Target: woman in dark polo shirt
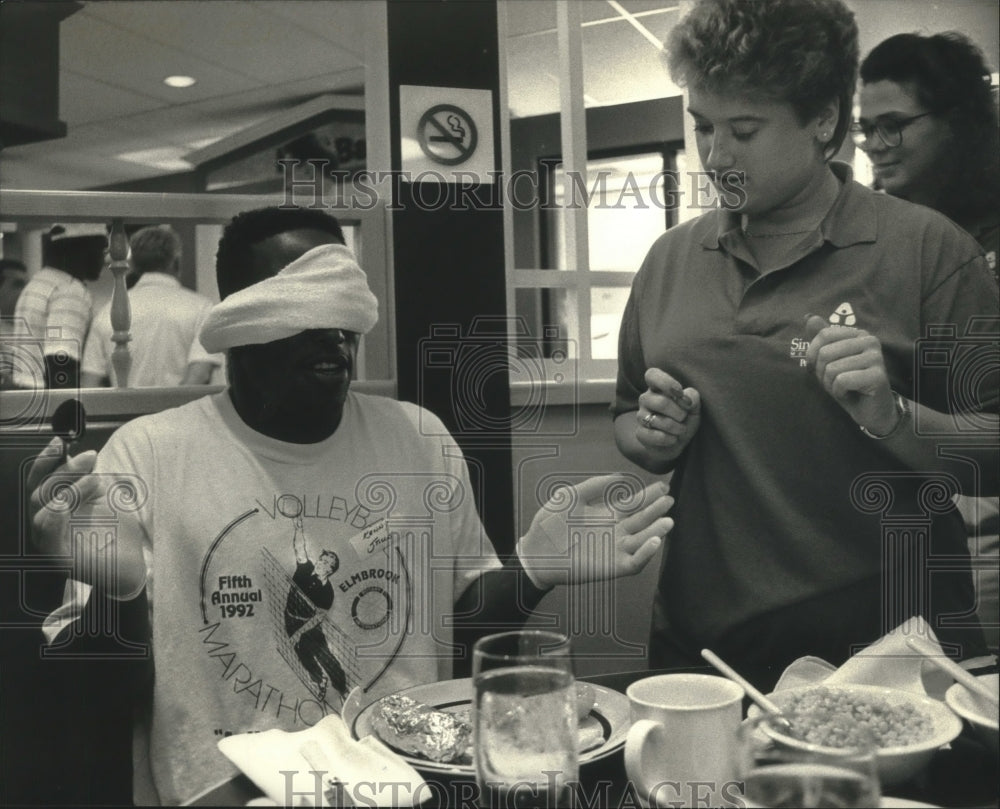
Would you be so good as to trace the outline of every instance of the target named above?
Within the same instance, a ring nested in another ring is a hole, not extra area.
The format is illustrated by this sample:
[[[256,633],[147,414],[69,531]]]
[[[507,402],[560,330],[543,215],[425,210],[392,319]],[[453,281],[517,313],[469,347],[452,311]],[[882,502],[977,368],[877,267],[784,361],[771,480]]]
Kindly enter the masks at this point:
[[[999,292],[980,249],[968,235],[938,213],[866,189],[853,180],[848,166],[830,161],[847,135],[858,59],[857,26],[842,0],[702,0],[673,30],[667,45],[671,74],[687,91],[700,160],[716,177],[721,206],[667,232],[655,242],[635,279],[621,325],[615,413],[615,439],[622,454],[650,471],[673,474],[675,528],[664,556],[653,612],[649,663],[655,667],[695,664],[706,645],[766,688],[799,656],[816,655],[836,664],[915,614],[926,616],[938,637],[969,658],[985,651],[976,619],[964,529],[950,496],[975,484],[969,463],[938,448],[973,440],[996,425],[998,394],[996,368],[978,375],[972,398],[962,384],[962,358],[983,345],[979,316],[996,316]]]

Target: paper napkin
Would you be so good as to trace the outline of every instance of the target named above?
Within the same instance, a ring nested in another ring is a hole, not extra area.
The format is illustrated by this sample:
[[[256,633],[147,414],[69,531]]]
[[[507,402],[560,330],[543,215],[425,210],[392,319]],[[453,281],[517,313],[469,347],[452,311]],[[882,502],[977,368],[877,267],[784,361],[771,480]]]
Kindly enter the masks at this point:
[[[823,682],[829,684],[862,684],[889,687],[942,699],[952,679],[907,645],[906,640],[915,636],[929,646],[943,654],[941,647],[931,628],[921,615],[909,619],[874,643],[858,652],[838,668],[816,657],[804,657],[793,662],[784,672],[775,687],[774,691]]]
[[[433,794],[417,771],[373,736],[357,741],[352,738],[343,720],[338,715],[329,715],[307,730],[292,732],[277,730],[233,735],[218,742],[219,749],[271,799],[283,806],[396,806],[417,805]]]

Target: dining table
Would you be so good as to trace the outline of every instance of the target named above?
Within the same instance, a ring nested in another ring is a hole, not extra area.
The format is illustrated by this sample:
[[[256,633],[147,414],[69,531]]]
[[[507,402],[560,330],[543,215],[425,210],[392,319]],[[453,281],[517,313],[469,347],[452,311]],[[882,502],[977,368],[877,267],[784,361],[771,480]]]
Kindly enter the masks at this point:
[[[933,806],[957,809],[994,809],[1000,805],[1000,764],[997,757],[964,723],[962,733],[948,745],[938,750],[926,768],[907,783],[896,785],[885,792],[885,806]],[[578,806],[610,808],[640,805],[636,790],[631,786],[625,771],[624,752],[621,747],[611,753],[581,766],[579,784],[576,794]],[[246,806],[264,795],[246,775],[239,774],[224,781],[186,804],[190,806]],[[435,788],[429,792],[430,799],[420,805],[428,809],[444,809],[451,806],[474,807],[474,783],[468,775],[449,777],[444,784],[439,773],[427,774],[427,781],[435,780]],[[708,666],[651,670],[647,669],[583,676],[578,679],[624,694],[631,683],[646,677],[669,673],[698,673],[718,675],[716,670]],[[744,714],[751,704],[748,698],[744,703]]]

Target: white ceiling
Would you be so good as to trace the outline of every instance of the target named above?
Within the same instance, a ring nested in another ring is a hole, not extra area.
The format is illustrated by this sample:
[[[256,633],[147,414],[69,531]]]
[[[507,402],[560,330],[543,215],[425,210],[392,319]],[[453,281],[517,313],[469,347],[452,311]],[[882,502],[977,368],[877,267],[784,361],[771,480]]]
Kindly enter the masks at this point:
[[[67,138],[7,148],[0,155],[0,186],[7,188],[82,189],[186,170],[185,155],[324,93],[363,93],[365,0],[129,0],[125,2],[88,2],[60,24],[60,118],[69,126]],[[590,106],[669,95],[675,92],[658,60],[658,45],[674,20],[676,3],[663,0],[578,0],[584,25],[585,88]],[[512,113],[523,117],[559,109],[555,3],[551,0],[506,0],[500,5],[507,16],[509,89]],[[187,90],[167,87],[162,78],[174,74],[192,75],[198,82]]]
[[[186,170],[185,155],[277,115],[324,93],[362,94],[364,87],[365,0],[104,0],[88,3],[61,23],[60,118],[68,124],[68,137],[0,151],[0,188],[82,189]],[[665,73],[659,46],[676,19],[678,0],[575,0],[583,21],[584,91],[588,107],[670,96],[678,92]],[[559,109],[555,0],[500,0],[500,10],[506,15],[509,100],[512,115],[524,117]],[[891,33],[914,30],[935,31],[957,28],[974,36],[996,68],[999,0],[847,0],[856,13],[862,34],[862,53]],[[172,89],[161,81],[170,74],[190,74],[199,80],[191,89]]]

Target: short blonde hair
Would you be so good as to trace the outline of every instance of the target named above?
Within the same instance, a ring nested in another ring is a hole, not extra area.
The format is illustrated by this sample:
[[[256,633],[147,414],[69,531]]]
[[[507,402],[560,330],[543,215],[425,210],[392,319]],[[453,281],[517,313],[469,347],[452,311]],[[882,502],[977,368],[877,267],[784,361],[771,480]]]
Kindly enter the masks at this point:
[[[842,0],[701,0],[671,31],[665,46],[670,73],[678,86],[693,86],[713,92],[738,93],[790,104],[803,125],[836,97],[840,102],[838,121],[827,151],[830,156],[840,148],[850,125],[859,54],[858,30],[854,15]]]
[[[174,272],[174,261],[180,258],[182,249],[180,237],[174,229],[166,224],[139,229],[130,239],[131,261],[136,271],[140,273],[151,272]]]

